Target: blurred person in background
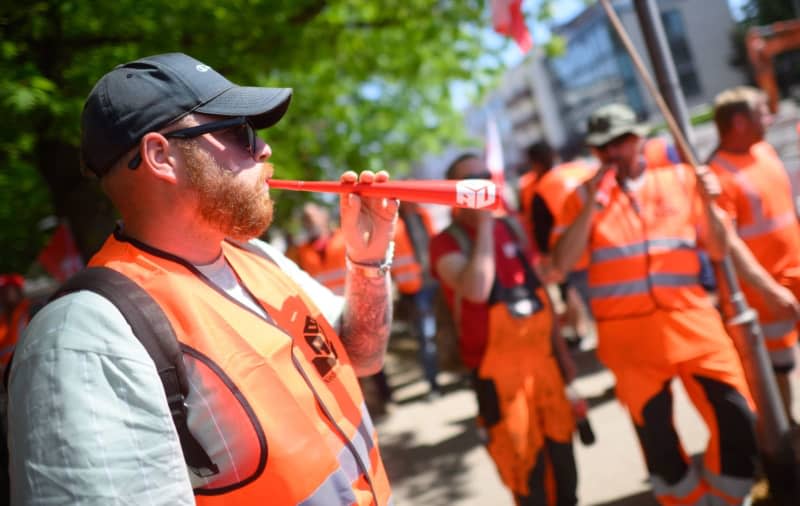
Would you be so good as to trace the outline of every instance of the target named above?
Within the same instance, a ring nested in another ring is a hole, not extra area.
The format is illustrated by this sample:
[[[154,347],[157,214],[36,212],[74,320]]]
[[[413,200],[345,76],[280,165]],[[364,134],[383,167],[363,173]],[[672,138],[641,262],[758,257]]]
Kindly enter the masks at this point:
[[[401,202],[399,210],[399,219],[395,231],[395,248],[392,275],[403,305],[407,308],[412,329],[419,343],[419,360],[429,387],[429,397],[434,398],[442,394],[437,378],[438,372],[438,358],[435,338],[437,330],[434,312],[434,298],[439,285],[433,278],[430,271],[429,246],[433,230],[432,218],[423,207],[413,202]]]
[[[28,324],[30,313],[30,302],[23,294],[24,279],[22,275],[14,273],[0,275],[0,373],[3,373],[11,357],[20,336]]]
[[[733,242],[731,250],[732,258],[742,281],[741,288],[748,302],[757,312],[787,416],[793,421],[790,375],[795,368],[795,355],[798,338],[797,322],[800,317],[800,306],[797,299],[800,295],[800,229],[794,207],[789,176],[776,151],[765,139],[766,130],[771,120],[766,94],[756,88],[741,86],[721,92],[715,99],[714,118],[720,140],[719,146],[709,159],[709,165],[721,181],[722,193],[717,201],[733,220],[740,241]]]
[[[451,224],[432,239],[430,252],[433,274],[440,282],[458,329],[462,362],[471,370],[478,406],[478,423],[487,436],[485,443],[503,482],[512,491],[518,505],[577,505],[577,473],[572,443],[575,421],[571,404],[566,395],[566,386],[575,376],[575,367],[558,330],[557,322],[546,290],[532,268],[532,252],[524,228],[510,217],[496,217],[492,212],[467,209],[453,209]],[[471,153],[457,157],[447,170],[447,179],[490,178],[485,162]]]

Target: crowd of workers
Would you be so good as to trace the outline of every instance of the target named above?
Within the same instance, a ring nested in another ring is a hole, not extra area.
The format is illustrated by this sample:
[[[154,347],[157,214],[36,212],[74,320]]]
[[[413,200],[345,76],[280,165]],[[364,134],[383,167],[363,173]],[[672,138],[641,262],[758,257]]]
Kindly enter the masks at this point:
[[[359,382],[370,376],[387,398],[390,394],[382,366],[391,324],[393,289],[406,310],[431,395],[440,395],[433,300],[440,292],[455,324],[461,361],[477,397],[479,428],[501,478],[520,505],[577,505],[578,471],[572,445],[578,411],[568,392],[577,372],[555,308],[562,303],[579,342],[589,314],[596,324],[598,358],[614,373],[617,397],[631,415],[657,500],[664,505],[745,505],[757,475],[756,411],[737,351],[727,334],[708,273],[712,262],[731,254],[749,303],[757,309],[787,414],[792,415],[788,374],[793,370],[800,313],[800,231],[785,168],[764,137],[769,118],[764,95],[744,86],[719,94],[713,113],[721,141],[706,167],[688,167],[667,141],[647,138],[648,129],[626,105],[610,104],[591,113],[584,138],[593,157],[558,163],[554,151],[542,143],[529,149],[530,170],[520,179],[520,209],[497,212],[453,208],[449,225],[437,232],[423,206],[351,194],[341,199],[336,228],[326,207],[312,202],[301,209],[305,240],[283,254],[257,238],[270,226],[273,204],[268,192],[271,149],[254,132],[275,125],[289,108],[290,89],[240,87],[190,56],[172,52],[123,64],[103,76],[89,94],[82,116],[81,153],[86,169],[95,175],[123,218],[89,265],[114,270],[135,281],[163,312],[160,317],[179,343],[187,387],[179,400],[185,417],[179,421],[165,382],[123,308],[87,289],[63,295],[44,306],[30,322],[19,275],[1,276],[0,361],[9,365],[7,422],[11,504],[256,504],[392,504],[392,492]],[[678,377],[711,433],[702,462],[690,460],[673,425],[671,384]],[[489,178],[485,161],[476,153],[463,153],[446,167],[447,179]],[[388,173],[343,173],[342,183],[381,184]],[[210,461],[202,470],[189,462],[186,433]]]

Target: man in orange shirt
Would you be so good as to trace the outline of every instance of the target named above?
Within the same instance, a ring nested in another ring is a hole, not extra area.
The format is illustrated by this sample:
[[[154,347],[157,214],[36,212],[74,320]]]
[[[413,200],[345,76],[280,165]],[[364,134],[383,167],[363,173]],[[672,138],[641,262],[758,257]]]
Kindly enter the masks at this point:
[[[713,259],[725,255],[730,234],[722,213],[711,205],[720,185],[708,168],[700,168],[698,178],[687,165],[647,170],[643,150],[646,127],[638,123],[634,112],[627,106],[612,104],[596,110],[589,118],[586,141],[603,164],[596,174],[567,198],[560,220],[568,225],[556,244],[552,258],[556,268],[567,273],[586,250],[590,256],[588,279],[593,313],[597,322],[598,356],[616,376],[616,394],[632,417],[650,475],[653,492],[662,505],[726,504],[740,505],[746,498],[754,481],[756,448],[752,403],[740,360],[718,314],[698,280],[700,263],[696,248],[701,241]],[[702,466],[695,466],[684,450],[674,426],[671,383],[678,377],[711,432]]]
[[[774,149],[764,139],[766,129],[771,119],[765,94],[758,89],[742,86],[723,91],[715,99],[714,117],[720,139],[719,147],[710,159],[709,164],[721,181],[723,191],[718,202],[735,222],[737,231],[742,241],[734,243],[732,258],[743,277],[742,289],[749,303],[758,313],[786,413],[791,418],[791,392],[789,376],[795,365],[795,348],[798,337],[796,324],[800,316],[800,306],[796,297],[800,296],[800,231],[792,199],[790,181],[786,170]]]
[[[441,287],[458,329],[462,361],[472,372],[480,422],[488,435],[486,445],[503,482],[514,493],[517,505],[534,505],[556,504],[566,506],[577,504],[577,475],[572,444],[575,422],[571,405],[565,394],[565,384],[574,379],[574,366],[559,334],[547,293],[531,266],[532,253],[521,226],[515,225],[506,217],[496,217],[491,212],[469,209],[454,209],[452,223],[431,240],[430,259],[434,275],[441,281]],[[447,171],[447,179],[489,178],[485,163],[475,155],[467,153],[455,159]],[[545,479],[551,470],[552,486]]]

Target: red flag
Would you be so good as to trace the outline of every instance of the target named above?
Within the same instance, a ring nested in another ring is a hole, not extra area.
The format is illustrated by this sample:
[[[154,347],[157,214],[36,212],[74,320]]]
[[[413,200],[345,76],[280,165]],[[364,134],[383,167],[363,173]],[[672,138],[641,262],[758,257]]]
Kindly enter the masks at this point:
[[[38,260],[49,274],[58,281],[62,282],[83,268],[83,261],[75,245],[67,225],[62,223],[56,230],[47,245],[43,248],[38,257]]]
[[[522,52],[526,53],[533,47],[533,42],[521,10],[521,4],[522,0],[491,0],[491,7],[493,26],[496,32],[513,38]]]

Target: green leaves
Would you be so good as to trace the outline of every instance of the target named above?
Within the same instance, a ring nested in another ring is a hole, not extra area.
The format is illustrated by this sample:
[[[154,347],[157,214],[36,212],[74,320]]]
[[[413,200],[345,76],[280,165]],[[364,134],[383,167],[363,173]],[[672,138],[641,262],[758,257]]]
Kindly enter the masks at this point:
[[[46,0],[9,4],[0,11],[0,103],[5,118],[0,127],[0,173],[5,177],[0,188],[0,214],[20,218],[15,222],[2,223],[2,248],[26,234],[32,237],[18,257],[7,261],[9,266],[24,271],[42,240],[34,222],[50,212],[73,218],[72,228],[80,240],[98,234],[82,228],[81,217],[107,211],[106,207],[76,210],[76,195],[88,195],[78,174],[79,117],[84,99],[98,78],[117,64],[157,52],[180,51],[191,54],[242,85],[290,86],[296,90],[289,113],[280,124],[261,134],[272,147],[277,178],[332,178],[347,169],[387,169],[400,176],[420,157],[464,137],[460,112],[453,109],[450,82],[488,83],[503,65],[498,58],[481,58],[500,50],[485,47],[484,31],[490,28],[487,5],[482,0],[383,0],[160,0],[146,1]],[[290,209],[279,204],[277,222],[284,220]],[[46,194],[49,187],[52,205],[40,197]]]

